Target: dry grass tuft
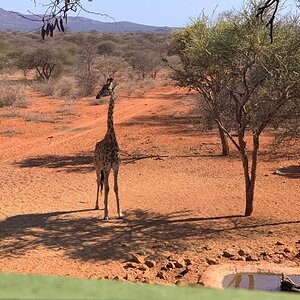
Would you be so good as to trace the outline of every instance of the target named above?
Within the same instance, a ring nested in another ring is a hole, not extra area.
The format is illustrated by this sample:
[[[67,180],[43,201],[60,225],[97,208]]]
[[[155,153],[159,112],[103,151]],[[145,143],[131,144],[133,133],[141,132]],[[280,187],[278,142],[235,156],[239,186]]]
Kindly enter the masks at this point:
[[[13,107],[24,108],[28,107],[27,92],[27,90],[24,84],[14,84],[3,81],[1,82],[0,83],[0,108],[3,107]]]
[[[35,122],[52,123],[58,123],[59,121],[59,120],[48,116],[44,114],[31,113],[33,114],[29,114],[24,117],[24,120],[28,122]]]
[[[75,100],[78,96],[78,91],[76,87],[76,84],[75,79],[71,78],[61,77],[63,78],[55,79],[51,79],[47,81],[43,82],[39,82],[34,84],[34,88],[43,94],[54,98],[64,98],[70,100]]]

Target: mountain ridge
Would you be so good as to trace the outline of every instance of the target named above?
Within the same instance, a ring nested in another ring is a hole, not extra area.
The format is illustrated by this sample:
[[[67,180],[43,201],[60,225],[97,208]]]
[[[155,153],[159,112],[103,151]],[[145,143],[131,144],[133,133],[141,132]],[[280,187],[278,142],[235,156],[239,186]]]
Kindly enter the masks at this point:
[[[76,16],[78,17],[73,17],[69,16],[68,19],[67,29],[72,32],[88,32],[90,31],[118,33],[125,32],[147,32],[152,33],[156,32],[159,33],[168,32],[176,28],[173,27],[145,25],[128,21],[108,22],[99,21],[84,17]],[[34,15],[23,14],[16,12],[12,11],[8,11],[0,7],[0,31],[10,30],[11,31],[32,31],[40,29],[41,24],[33,20],[29,20],[27,18],[34,19]]]

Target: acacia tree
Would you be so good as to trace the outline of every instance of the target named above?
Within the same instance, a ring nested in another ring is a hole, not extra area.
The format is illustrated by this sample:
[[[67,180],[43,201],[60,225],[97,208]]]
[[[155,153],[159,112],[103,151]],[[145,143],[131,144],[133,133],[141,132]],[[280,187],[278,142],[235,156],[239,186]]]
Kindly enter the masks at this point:
[[[152,79],[155,79],[160,68],[162,63],[162,59],[160,57],[159,53],[150,50],[148,51],[136,50],[138,51],[133,51],[130,58],[127,58],[133,69],[137,71],[141,74],[143,80],[144,79],[145,79],[148,74]]]
[[[48,46],[40,46],[35,49],[31,49],[29,48],[16,54],[15,62],[16,66],[23,70],[25,76],[28,70],[35,69],[39,77],[44,80],[48,80],[54,75],[58,75],[61,71],[63,66],[70,64],[70,60],[64,52],[64,51],[55,48],[51,48]]]
[[[211,114],[219,127],[226,135],[239,152],[243,166],[245,184],[246,200],[245,216],[251,215],[253,211],[254,189],[255,185],[259,146],[259,141],[261,134],[274,117],[280,115],[284,118],[283,108],[299,99],[300,91],[300,37],[298,33],[299,24],[297,20],[288,20],[277,25],[274,42],[270,44],[268,34],[256,17],[257,6],[251,3],[250,8],[237,15],[229,14],[213,23],[205,17],[175,34],[173,42],[173,51],[179,55],[181,62],[181,68],[174,70],[174,77],[178,85],[189,87],[199,92],[207,102]],[[247,138],[250,134],[252,138],[252,143],[247,144]],[[237,133],[237,138],[230,133],[233,128]]]
[[[104,82],[105,82],[107,78],[112,77],[110,78],[115,78],[115,76],[120,74],[123,73],[125,74],[128,69],[129,66],[125,59],[118,57],[106,55],[101,55],[96,57],[95,62],[95,68],[97,77],[101,76],[102,77]]]

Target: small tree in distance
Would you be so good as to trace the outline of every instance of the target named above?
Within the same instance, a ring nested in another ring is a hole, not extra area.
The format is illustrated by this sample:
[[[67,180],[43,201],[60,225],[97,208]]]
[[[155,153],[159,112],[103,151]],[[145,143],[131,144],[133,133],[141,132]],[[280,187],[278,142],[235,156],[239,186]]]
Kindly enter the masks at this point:
[[[115,76],[121,73],[125,73],[129,65],[128,64],[123,58],[119,57],[104,55],[97,56],[95,60],[95,65],[96,73],[97,77],[102,77],[103,81],[105,82],[108,77],[116,78],[115,77]]]
[[[80,62],[78,66],[78,71],[76,75],[76,79],[81,92],[84,96],[89,96],[93,94],[95,90],[96,79],[95,74],[96,70],[95,69],[95,65],[96,49],[91,39],[84,39],[84,47],[81,52],[80,58]]]
[[[128,60],[133,68],[133,69],[137,71],[141,74],[143,80],[144,79],[145,79],[148,74],[152,79],[155,79],[160,68],[162,64],[162,60],[158,53],[157,53],[153,51],[147,51],[147,52],[140,50],[136,50],[131,53],[131,57]]]

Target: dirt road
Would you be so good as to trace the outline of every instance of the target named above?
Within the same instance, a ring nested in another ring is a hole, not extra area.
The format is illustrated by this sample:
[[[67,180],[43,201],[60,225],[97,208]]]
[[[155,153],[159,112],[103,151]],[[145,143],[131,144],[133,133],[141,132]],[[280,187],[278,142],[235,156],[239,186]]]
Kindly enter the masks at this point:
[[[146,282],[173,283],[179,281],[195,283],[209,264],[231,263],[276,263],[286,265],[299,265],[300,199],[300,187],[299,180],[271,174],[273,170],[280,167],[299,164],[299,148],[294,147],[289,154],[273,156],[266,144],[271,138],[263,137],[256,189],[254,215],[248,218],[241,217],[244,211],[243,179],[241,163],[235,151],[230,158],[221,158],[219,144],[215,135],[199,131],[197,114],[193,113],[194,99],[184,91],[168,86],[163,86],[139,95],[126,96],[121,93],[115,108],[115,127],[121,149],[122,161],[119,180],[121,204],[125,213],[124,220],[117,220],[113,189],[110,194],[110,222],[102,221],[103,210],[95,211],[96,178],[92,162],[92,153],[95,144],[105,133],[106,128],[107,104],[91,106],[88,98],[72,103],[57,99],[48,99],[36,93],[31,93],[32,102],[29,108],[16,110],[1,109],[0,138],[0,220],[0,271],[6,272],[45,274],[91,278],[115,278]],[[137,253],[141,262],[129,264],[131,253]],[[153,266],[145,266],[144,260],[152,261]]]

